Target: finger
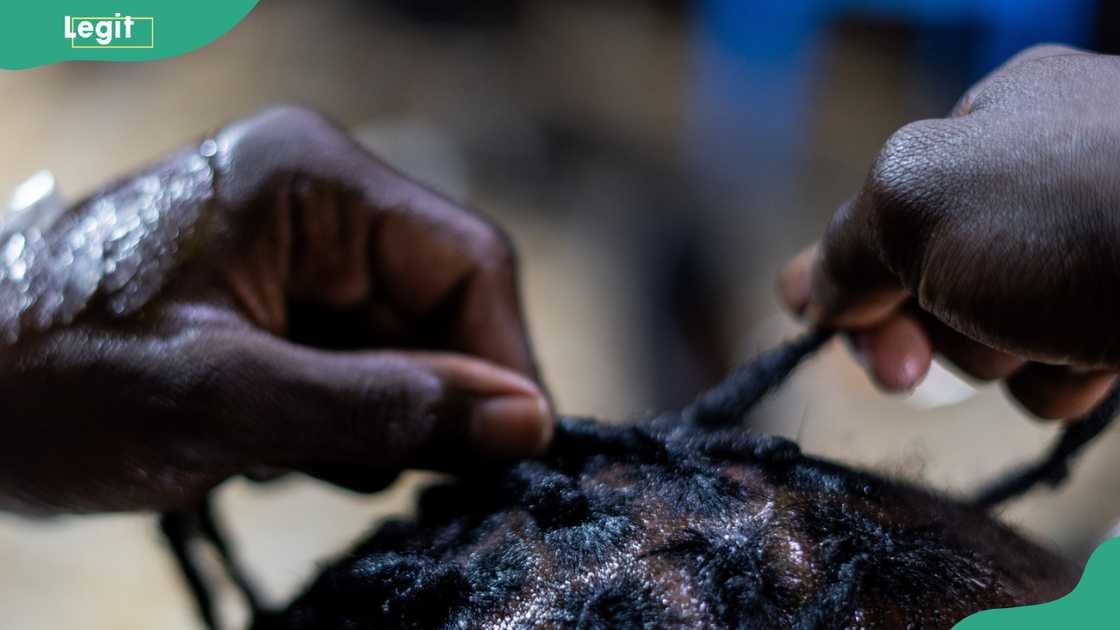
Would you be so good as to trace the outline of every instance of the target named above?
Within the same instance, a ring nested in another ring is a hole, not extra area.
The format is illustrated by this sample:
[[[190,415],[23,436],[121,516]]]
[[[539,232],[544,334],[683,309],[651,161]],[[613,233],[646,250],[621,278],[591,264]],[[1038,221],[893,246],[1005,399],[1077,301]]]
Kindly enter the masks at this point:
[[[780,297],[786,308],[814,323],[844,328],[868,327],[883,321],[906,299],[907,295],[895,278],[883,277],[878,281],[873,279],[883,271],[873,257],[865,253],[854,253],[843,245],[833,247],[846,248],[845,252],[832,252],[827,261],[822,258],[820,244],[814,244],[796,255],[780,273],[778,287]],[[871,271],[862,278],[842,269],[866,267]]]
[[[1116,374],[1112,372],[1096,371],[1087,372],[1064,366],[1030,363],[1007,380],[1007,388],[1010,394],[1032,414],[1045,419],[1065,419],[1079,417],[1090,410],[1103,399],[1115,380]]]
[[[358,493],[369,494],[381,491],[393,484],[399,476],[399,472],[394,470],[382,471],[371,471],[368,466],[350,465],[316,465],[303,470],[306,474],[326,482],[332,485],[344,488]]]
[[[940,288],[923,286],[924,274],[929,257],[936,259],[948,249],[944,246],[957,236],[945,220],[951,207],[945,200],[945,178],[948,174],[945,145],[950,147],[963,130],[961,122],[944,119],[931,119],[911,123],[896,131],[887,141],[876,158],[860,193],[837,212],[828,228],[812,267],[810,282],[810,302],[805,311],[807,317],[817,323],[845,328],[864,328],[882,322],[909,297],[929,290],[935,293]]]
[[[1025,364],[1025,360],[982,344],[954,330],[933,317],[926,314],[921,320],[935,351],[975,380],[986,381],[1000,380],[1009,376]]]
[[[436,194],[409,182],[401,184],[391,202],[381,198],[381,190],[368,195],[358,202],[377,219],[362,259],[369,269],[369,293],[365,298],[371,327],[384,326],[386,310],[394,315],[396,326],[407,329],[417,347],[469,353],[537,378],[537,370],[522,312],[515,255],[510,239],[499,229]],[[308,198],[307,204],[318,203]],[[319,198],[327,195],[311,193]]]
[[[874,381],[881,387],[889,391],[904,391],[912,389],[918,385],[928,372],[932,359],[932,347],[926,333],[915,317],[908,313],[899,312],[874,327],[852,333],[852,343],[857,354],[866,364]]]
[[[803,315],[811,300],[811,279],[812,268],[819,251],[819,246],[815,244],[804,249],[791,260],[780,273],[778,284],[779,295],[786,308],[796,315]]]
[[[1030,47],[1016,54],[972,86],[953,107],[950,115],[955,117],[967,115],[973,111],[977,97],[991,84],[994,79],[1009,69],[1026,62],[1048,57],[1071,54],[1085,54],[1083,50],[1063,45],[1053,44],[1043,44]]]
[[[364,470],[380,474],[408,467],[450,469],[472,461],[530,456],[542,453],[552,436],[552,417],[541,389],[525,376],[488,362],[463,356],[420,352],[329,352],[295,345],[264,334],[250,334],[237,341],[224,378],[214,379],[224,391],[222,407],[238,411],[220,427],[253,463],[297,469],[332,477],[344,476],[350,486],[361,485],[353,472]]]
[[[444,333],[435,346],[479,356],[537,379],[538,373],[521,305],[516,257],[510,238],[496,227],[442,200],[425,198],[417,200],[417,208],[431,203],[431,222],[423,220],[415,210],[394,216],[383,223],[383,232],[379,237],[384,257],[376,263],[379,268],[378,278],[388,292],[402,297],[427,279],[432,287],[443,286],[443,290],[433,292],[415,313],[427,318],[430,326]],[[433,224],[444,232],[444,239],[430,248],[415,246],[434,237]],[[433,259],[442,256],[445,266],[439,272],[433,268]]]
[[[882,321],[906,299],[907,295],[897,277],[886,268],[877,252],[876,237],[869,228],[862,196],[842,206],[833,219],[821,244],[810,248],[795,258],[783,274],[782,286],[787,304],[801,306],[796,310],[815,323],[845,328],[867,327]]]
[[[316,466],[305,471],[306,473],[329,483],[361,493],[373,493],[384,489],[393,483],[399,475],[397,471],[389,471],[373,473],[367,469],[350,466]],[[242,473],[247,479],[259,483],[271,482],[285,477],[293,471],[261,466],[253,466]]]
[[[301,108],[283,107],[267,111],[225,128],[218,137],[228,171],[220,191],[221,201],[233,208],[269,208],[281,218],[269,226],[252,225],[253,233],[273,234],[268,250],[277,258],[269,268],[285,269],[286,297],[347,314],[366,312],[369,329],[381,327],[389,320],[392,334],[413,339],[412,347],[457,351],[473,354],[535,378],[536,369],[521,310],[513,252],[509,240],[488,222],[390,168],[354,142],[346,133],[318,114]],[[249,293],[264,282],[243,282]],[[254,212],[241,212],[249,221]]]

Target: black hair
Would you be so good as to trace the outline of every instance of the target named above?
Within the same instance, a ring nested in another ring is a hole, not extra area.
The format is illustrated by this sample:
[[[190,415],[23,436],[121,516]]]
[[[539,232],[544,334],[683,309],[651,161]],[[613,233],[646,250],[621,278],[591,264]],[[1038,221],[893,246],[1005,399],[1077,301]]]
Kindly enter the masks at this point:
[[[304,593],[278,614],[256,610],[256,630],[388,628],[562,627],[569,628],[753,627],[947,627],[975,610],[1036,602],[1060,596],[1071,588],[1076,574],[1071,566],[990,519],[982,508],[804,455],[791,440],[745,432],[738,424],[760,398],[830,337],[828,332],[814,332],[761,356],[684,409],[621,427],[578,418],[561,418],[551,449],[545,456],[433,486],[421,493],[416,519],[386,521],[371,537],[321,573]],[[196,572],[187,572],[204,613],[210,608]],[[211,521],[195,532],[221,541]],[[1070,458],[1078,448],[1061,447],[1051,459]],[[1003,497],[1026,490],[1020,483]],[[992,505],[990,491],[978,503]]]
[[[977,495],[975,501],[981,507],[990,508],[1022,495],[1041,484],[1058,487],[1068,479],[1072,462],[1080,452],[1104,432],[1114,420],[1120,407],[1120,384],[1113,387],[1102,401],[1083,417],[1071,421],[1041,460],[1024,465],[985,486]]]

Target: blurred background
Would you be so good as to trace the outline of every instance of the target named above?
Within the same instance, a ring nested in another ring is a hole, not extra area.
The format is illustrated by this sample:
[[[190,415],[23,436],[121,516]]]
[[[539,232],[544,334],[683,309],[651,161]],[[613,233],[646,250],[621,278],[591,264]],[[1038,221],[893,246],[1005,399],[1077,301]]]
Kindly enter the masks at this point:
[[[1038,42],[1055,41],[1109,52],[1120,44],[1116,7],[1091,0],[612,0],[318,0],[264,0],[240,26],[203,50],[170,60],[140,64],[71,63],[0,75],[7,151],[0,155],[0,191],[9,191],[37,169],[50,168],[70,199],[222,124],[276,101],[306,104],[329,114],[396,167],[487,214],[509,231],[521,252],[524,295],[544,374],[562,411],[619,419],[684,402],[736,363],[798,330],[778,307],[771,287],[782,262],[820,235],[834,209],[857,190],[877,149],[893,130],[911,120],[943,115],[967,86],[1018,50]],[[911,397],[879,396],[839,343],[835,343],[757,414],[762,429],[797,438],[807,451],[960,494],[1044,448],[1060,426],[1029,421],[994,388],[974,389],[941,368]],[[197,628],[192,608],[150,516],[104,516],[33,521],[0,514],[0,602],[5,628]],[[408,512],[412,488],[424,475],[413,473],[385,494],[363,498],[297,478],[258,487],[237,480],[221,488],[217,499],[239,555],[275,603],[284,601],[326,561],[387,515]],[[1078,560],[1108,535],[1120,511],[1120,432],[1112,431],[1090,450],[1063,491],[1038,492],[1001,512],[1007,522]]]

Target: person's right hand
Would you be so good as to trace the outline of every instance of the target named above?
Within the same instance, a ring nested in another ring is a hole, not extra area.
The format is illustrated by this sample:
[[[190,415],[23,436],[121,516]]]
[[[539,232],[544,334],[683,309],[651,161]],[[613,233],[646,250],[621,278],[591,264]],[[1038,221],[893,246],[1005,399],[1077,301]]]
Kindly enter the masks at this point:
[[[979,380],[1005,379],[1010,393],[1032,412],[1046,418],[1076,417],[1104,397],[1120,365],[1120,59],[1052,45],[1027,49],[975,86],[962,98],[949,118],[918,121],[899,129],[883,146],[861,191],[836,214],[822,241],[797,257],[784,271],[780,285],[786,305],[815,323],[850,331],[875,380],[889,390],[908,389],[922,380],[935,350]]]
[[[496,226],[392,170],[315,112],[290,107],[270,110],[235,123],[104,189],[57,215],[43,207],[0,222],[0,507],[39,512],[182,508],[191,505],[222,479],[243,472],[299,470],[369,490],[408,467],[451,469],[541,452],[551,438],[552,422],[522,319],[512,247]]]

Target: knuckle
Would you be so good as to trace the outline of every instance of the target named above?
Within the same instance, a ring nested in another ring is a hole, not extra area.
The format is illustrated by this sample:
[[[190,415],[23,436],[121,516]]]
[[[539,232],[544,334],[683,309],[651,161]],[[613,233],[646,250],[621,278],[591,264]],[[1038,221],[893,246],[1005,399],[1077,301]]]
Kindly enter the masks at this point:
[[[1083,53],[1084,51],[1063,44],[1051,43],[1040,43],[1029,47],[1019,52],[1010,59],[1007,64],[1009,66],[1027,61],[1060,55],[1074,54]]]
[[[1038,99],[1038,89],[1040,85],[1054,83],[1051,59],[1055,57],[1067,57],[1073,55],[1084,56],[1087,51],[1060,44],[1044,43],[1032,46],[1017,53],[983,79],[969,89],[954,109],[955,115],[963,115],[989,108],[1002,102],[1013,101],[1024,98],[1034,101]],[[1061,73],[1068,74],[1068,70]]]
[[[497,225],[475,217],[471,230],[471,255],[478,268],[483,272],[498,273],[510,273],[517,267],[517,260],[516,251],[512,239],[506,231]]]
[[[438,377],[411,362],[406,357],[396,358],[386,358],[380,367],[363,373],[357,377],[355,393],[358,399],[364,401],[366,405],[378,410],[387,419],[394,421],[408,418],[415,415],[422,415],[442,394],[442,385]]]
[[[935,189],[931,180],[936,177],[940,159],[943,154],[942,139],[935,126],[926,121],[919,121],[904,126],[892,134],[885,143],[874,161],[868,180],[868,192],[872,193],[876,208],[893,208],[914,209],[928,204]]]
[[[305,106],[293,104],[283,104],[267,108],[251,117],[255,130],[265,131],[278,128],[289,132],[294,131],[298,132],[303,130],[314,132],[337,128],[324,114]]]
[[[953,116],[964,116],[970,114],[975,110],[977,100],[979,96],[987,86],[990,81],[984,80],[969,88],[960,98],[953,107],[951,111]]]
[[[404,357],[385,357],[379,369],[370,370],[358,376],[352,393],[361,404],[351,406],[349,417],[343,420],[349,427],[344,431],[358,438],[354,443],[366,446],[372,441],[392,449],[396,457],[405,458],[422,445],[434,430],[437,423],[441,403],[446,397],[445,387],[438,376]],[[370,411],[378,421],[370,423]]]
[[[229,151],[228,162],[231,166],[243,168],[247,174],[260,176],[261,170],[274,175],[276,171],[283,173],[295,169],[300,165],[327,155],[326,151],[344,141],[346,134],[323,114],[309,108],[295,105],[282,105],[268,108],[230,125],[220,132]]]
[[[909,124],[899,129],[886,141],[874,162],[864,189],[864,204],[871,229],[880,247],[885,263],[912,287],[916,285],[928,244],[948,210],[948,201],[956,184],[956,170],[960,161],[957,155],[959,143],[954,141],[957,133],[950,123],[940,120],[927,120]]]

